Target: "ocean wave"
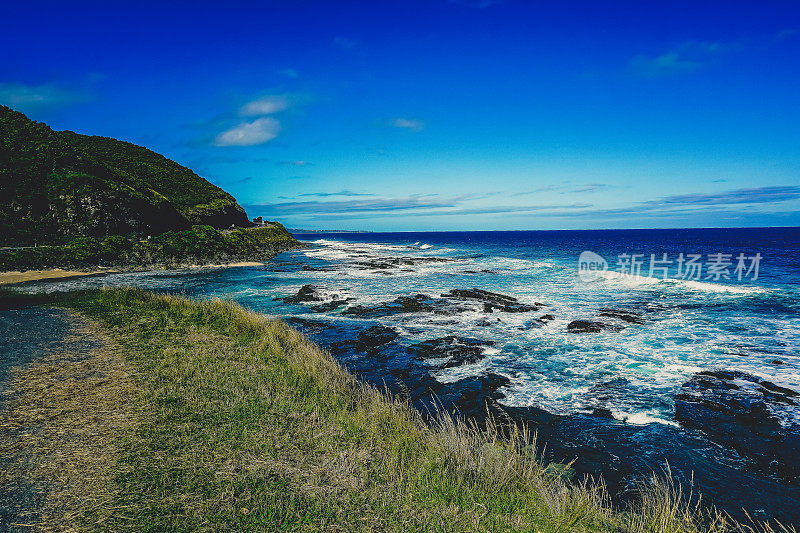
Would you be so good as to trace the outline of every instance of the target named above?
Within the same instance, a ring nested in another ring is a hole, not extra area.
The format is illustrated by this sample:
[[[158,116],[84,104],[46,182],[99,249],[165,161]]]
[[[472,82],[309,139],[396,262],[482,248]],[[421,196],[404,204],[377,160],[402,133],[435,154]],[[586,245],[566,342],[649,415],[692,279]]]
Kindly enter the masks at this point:
[[[597,273],[599,276],[608,281],[613,281],[623,285],[632,287],[651,286],[674,287],[680,289],[686,289],[705,292],[739,294],[745,295],[756,294],[763,294],[771,291],[765,287],[742,286],[738,286],[726,284],[693,280],[686,280],[671,278],[664,279],[651,277],[631,275],[614,271],[602,271]]]

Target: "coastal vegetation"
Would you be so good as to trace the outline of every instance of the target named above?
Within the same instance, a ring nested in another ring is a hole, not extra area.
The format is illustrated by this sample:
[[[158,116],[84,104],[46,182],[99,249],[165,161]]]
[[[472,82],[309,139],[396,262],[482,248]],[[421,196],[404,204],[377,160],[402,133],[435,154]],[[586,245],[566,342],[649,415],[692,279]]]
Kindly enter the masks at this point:
[[[126,428],[118,430],[109,484],[100,484],[78,516],[87,529],[151,531],[197,530],[563,531],[644,531],[677,532],[748,530],[701,506],[670,481],[669,471],[640,482],[634,503],[624,509],[612,508],[600,482],[573,479],[569,465],[543,463],[536,451],[534,438],[523,428],[499,422],[482,427],[443,412],[433,424],[425,421],[406,402],[358,381],[327,353],[281,321],[248,311],[234,303],[217,300],[195,301],[133,289],[114,289],[29,297],[6,293],[5,302],[53,305],[70,308],[95,323],[118,342],[135,392],[135,400],[119,408],[132,409]]]
[[[146,239],[141,239],[134,235],[125,236],[115,235],[100,237],[75,237],[63,244],[16,248],[0,250],[0,271],[21,271],[48,268],[74,268],[109,267],[133,269],[167,267],[176,267],[184,265],[264,260],[279,252],[301,246],[280,223],[269,223],[264,226],[220,231],[210,226],[194,226],[186,230],[171,231]]]
[[[106,137],[83,135],[69,131],[54,131],[45,124],[30,120],[23,114],[0,105],[0,245],[63,244],[77,237],[103,238],[109,235],[157,235],[168,231],[188,230],[194,225],[209,225],[219,229],[250,225],[244,210],[231,195],[199,176],[190,169],[144,147]]]

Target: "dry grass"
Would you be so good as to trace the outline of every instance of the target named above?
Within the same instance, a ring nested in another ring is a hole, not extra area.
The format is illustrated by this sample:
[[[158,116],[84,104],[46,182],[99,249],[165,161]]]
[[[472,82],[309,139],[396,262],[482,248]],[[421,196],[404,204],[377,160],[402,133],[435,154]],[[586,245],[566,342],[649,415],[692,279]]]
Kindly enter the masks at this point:
[[[358,381],[329,355],[291,327],[219,300],[197,302],[135,290],[112,290],[68,295],[59,301],[105,323],[124,347],[139,392],[137,425],[119,441],[115,497],[106,526],[113,529],[143,531],[179,530],[416,531],[577,531],[684,532],[749,530],[715,513],[687,503],[693,499],[672,483],[668,472],[641,483],[639,506],[624,512],[612,509],[602,484],[570,482],[568,465],[544,465],[535,452],[534,437],[523,428],[484,428],[444,415],[429,426],[405,403]]]
[[[57,351],[15,371],[5,395],[8,399],[0,413],[0,460],[5,467],[0,474],[4,494],[14,500],[4,503],[14,517],[5,525],[13,529],[71,530],[79,519],[100,524],[109,516],[117,488],[113,481],[116,465],[115,443],[123,430],[134,422],[132,406],[135,393],[123,358],[118,347],[97,326],[76,319],[70,336],[91,337],[101,345],[83,354],[66,351]]]

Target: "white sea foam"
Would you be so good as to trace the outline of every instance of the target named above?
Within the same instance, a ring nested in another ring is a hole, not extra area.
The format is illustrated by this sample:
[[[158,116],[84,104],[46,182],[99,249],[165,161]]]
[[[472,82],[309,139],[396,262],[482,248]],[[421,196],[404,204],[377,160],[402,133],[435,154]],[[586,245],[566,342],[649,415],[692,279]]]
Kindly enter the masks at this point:
[[[678,427],[678,422],[664,418],[653,412],[627,412],[615,410],[611,411],[615,419],[634,425],[644,425],[652,423],[656,423]]]
[[[745,294],[759,294],[768,292],[768,289],[762,287],[742,286],[720,283],[692,280],[685,280],[670,278],[663,279],[654,277],[641,276],[628,274],[615,271],[601,271],[596,273],[602,278],[609,281],[613,281],[623,285],[631,287],[646,286],[653,286],[655,285],[668,288],[687,289],[698,291],[720,293]]]

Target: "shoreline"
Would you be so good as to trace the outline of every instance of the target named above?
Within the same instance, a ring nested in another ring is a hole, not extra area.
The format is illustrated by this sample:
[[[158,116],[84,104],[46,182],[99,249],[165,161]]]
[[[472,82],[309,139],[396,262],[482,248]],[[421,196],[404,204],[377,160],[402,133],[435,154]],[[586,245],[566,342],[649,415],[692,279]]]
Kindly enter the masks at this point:
[[[14,285],[40,281],[62,281],[85,277],[98,277],[127,272],[139,272],[165,270],[198,269],[208,268],[213,269],[262,266],[266,263],[262,261],[234,261],[236,262],[224,263],[192,264],[172,266],[168,265],[152,265],[130,268],[118,267],[90,270],[74,270],[58,268],[37,270],[17,271],[8,271],[0,272],[0,286]]]

